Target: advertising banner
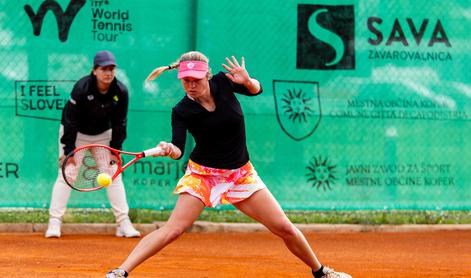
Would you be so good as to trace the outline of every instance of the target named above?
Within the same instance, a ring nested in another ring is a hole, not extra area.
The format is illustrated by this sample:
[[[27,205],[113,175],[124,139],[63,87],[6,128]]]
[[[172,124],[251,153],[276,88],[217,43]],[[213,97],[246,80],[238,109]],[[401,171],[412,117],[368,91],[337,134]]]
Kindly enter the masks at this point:
[[[284,1],[280,0],[240,1],[179,0],[143,1],[93,0],[61,1],[20,0],[0,2],[0,134],[0,207],[48,207],[53,184],[57,176],[58,136],[61,112],[76,81],[91,72],[95,52],[105,49],[114,53],[117,60],[117,78],[129,88],[128,136],[122,149],[139,151],[171,139],[171,108],[185,95],[175,71],[166,72],[154,82],[144,83],[146,76],[156,67],[172,64],[184,51],[197,50],[208,56],[213,74],[224,70],[225,57],[244,57],[249,74],[260,81],[264,92],[255,98],[237,95],[245,114],[248,146],[251,162],[284,209],[309,210],[338,209],[362,210],[399,209],[433,210],[438,209],[471,209],[471,182],[468,176],[471,152],[467,138],[471,138],[471,77],[469,73],[471,33],[471,7],[469,1],[365,1]],[[171,192],[184,171],[194,142],[189,137],[185,157],[176,161],[166,158],[144,159],[124,172],[124,180],[130,208],[172,209],[176,197]],[[109,207],[105,192],[83,193],[73,192],[70,207]]]

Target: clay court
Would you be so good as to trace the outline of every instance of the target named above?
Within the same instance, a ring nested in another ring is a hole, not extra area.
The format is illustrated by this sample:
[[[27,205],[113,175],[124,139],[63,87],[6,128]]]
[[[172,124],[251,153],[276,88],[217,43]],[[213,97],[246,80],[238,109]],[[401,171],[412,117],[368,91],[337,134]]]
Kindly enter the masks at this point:
[[[335,232],[305,233],[324,264],[349,273],[354,277],[471,277],[471,231],[437,231],[435,232],[355,232],[343,233]],[[281,240],[271,234],[263,232],[254,233],[187,233],[160,253],[137,268],[130,277],[267,277],[310,277],[309,270],[285,248]],[[0,272],[3,277],[103,277],[107,270],[118,265],[138,241],[138,239],[125,239],[107,235],[65,235],[59,239],[45,239],[42,233],[0,233]]]

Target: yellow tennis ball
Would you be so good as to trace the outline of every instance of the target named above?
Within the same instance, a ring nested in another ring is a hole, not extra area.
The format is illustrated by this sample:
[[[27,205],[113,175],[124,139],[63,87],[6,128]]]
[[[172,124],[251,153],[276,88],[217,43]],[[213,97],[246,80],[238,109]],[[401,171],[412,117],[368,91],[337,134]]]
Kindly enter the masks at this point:
[[[100,173],[97,177],[97,183],[101,186],[105,187],[110,185],[112,182],[111,176],[106,173]]]

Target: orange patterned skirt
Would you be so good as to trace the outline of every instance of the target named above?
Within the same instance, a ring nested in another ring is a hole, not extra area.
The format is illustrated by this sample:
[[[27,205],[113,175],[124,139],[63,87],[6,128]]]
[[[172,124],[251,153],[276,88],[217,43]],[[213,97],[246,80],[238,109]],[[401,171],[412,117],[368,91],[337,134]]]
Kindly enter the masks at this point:
[[[244,166],[237,169],[220,169],[203,166],[196,163],[190,160],[184,176],[179,181],[174,191],[174,194],[187,193],[198,198],[208,207],[214,207],[219,204],[231,204],[236,203],[248,198],[255,192],[267,187],[260,178],[249,160]]]

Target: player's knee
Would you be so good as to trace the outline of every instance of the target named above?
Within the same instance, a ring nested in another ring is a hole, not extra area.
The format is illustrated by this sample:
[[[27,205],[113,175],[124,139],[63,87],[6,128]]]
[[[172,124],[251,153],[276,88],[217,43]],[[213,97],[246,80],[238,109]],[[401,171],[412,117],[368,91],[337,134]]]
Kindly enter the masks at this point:
[[[185,231],[186,230],[185,227],[181,227],[177,226],[178,227],[171,227],[167,233],[167,238],[170,242],[175,240],[182,235]]]
[[[275,230],[273,231],[274,233],[282,238],[289,238],[296,237],[297,235],[297,229],[292,223],[288,222],[287,223],[283,223],[277,226]]]

